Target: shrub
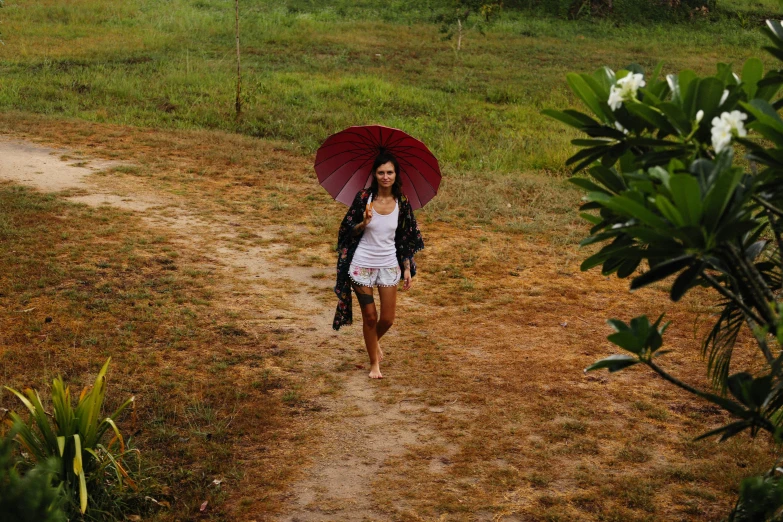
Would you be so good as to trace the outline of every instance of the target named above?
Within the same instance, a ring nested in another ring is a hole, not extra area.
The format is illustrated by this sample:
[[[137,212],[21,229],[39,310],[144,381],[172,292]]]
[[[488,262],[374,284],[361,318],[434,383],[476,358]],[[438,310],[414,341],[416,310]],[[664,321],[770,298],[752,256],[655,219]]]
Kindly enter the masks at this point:
[[[17,431],[13,428],[7,435],[0,440],[0,511],[5,522],[58,522],[67,520],[65,514],[62,510],[63,501],[62,488],[53,486],[56,472],[56,462],[51,459],[39,464],[23,473],[18,469],[23,464],[14,452],[16,444],[14,440]]]
[[[114,421],[134,399],[128,399],[110,417],[100,418],[106,394],[106,374],[110,359],[102,367],[92,388],[83,390],[74,409],[72,405],[70,390],[59,377],[53,380],[51,403],[54,409],[50,419],[36,390],[27,389],[24,394],[10,388],[6,388],[17,396],[30,412],[30,423],[25,422],[16,412],[10,414],[18,442],[25,448],[33,462],[41,464],[54,460],[58,480],[62,485],[74,511],[85,513],[88,505],[88,495],[93,497],[102,496],[102,490],[117,488],[122,491],[124,484],[136,487],[125,468],[124,460],[127,453],[124,440]],[[110,428],[114,436],[106,445],[102,441]]]
[[[615,372],[641,363],[680,389],[716,404],[731,414],[734,420],[699,437],[719,436],[722,441],[748,430],[752,436],[767,432],[775,442],[783,441],[783,211],[783,121],[778,112],[783,106],[777,95],[783,83],[783,70],[764,71],[760,59],[749,59],[738,76],[727,64],[718,64],[716,75],[703,78],[688,70],[659,79],[660,67],[649,77],[636,65],[616,73],[605,67],[591,74],[568,74],[568,84],[593,114],[570,110],[544,113],[584,132],[589,138],[572,141],[582,149],[567,161],[577,172],[586,169],[590,177],[573,177],[571,181],[586,191],[583,217],[593,225],[582,245],[603,244],[601,249],[582,263],[583,271],[601,265],[603,274],[632,277],[632,290],[674,276],[669,296],[675,302],[696,286],[715,290],[718,317],[702,346],[714,390],[700,390],[672,376],[658,362],[664,351],[662,315],[652,323],[643,315],[627,323],[613,318],[608,322],[615,331],[607,338],[625,352],[602,360],[585,369]],[[741,496],[731,517],[735,520],[758,520],[778,516],[783,509],[780,457],[766,476],[747,479],[741,486]],[[734,353],[738,336],[743,328],[753,337],[764,367],[756,371],[737,371]],[[783,23],[770,21],[764,31],[773,44],[765,49],[783,61]],[[734,146],[740,144],[747,152],[747,169],[735,164]],[[649,268],[639,276],[636,269],[645,265]]]
[[[668,21],[680,19],[690,19],[696,16],[704,16],[716,10],[716,0],[513,0],[504,2],[505,6],[509,8],[520,8],[533,9],[550,15],[572,19],[586,17],[608,17],[629,22]]]

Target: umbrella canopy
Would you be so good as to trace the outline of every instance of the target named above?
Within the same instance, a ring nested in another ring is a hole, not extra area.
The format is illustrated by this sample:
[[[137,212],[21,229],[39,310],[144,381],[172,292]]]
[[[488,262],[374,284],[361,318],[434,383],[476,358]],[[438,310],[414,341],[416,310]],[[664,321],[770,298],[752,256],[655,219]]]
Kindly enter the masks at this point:
[[[432,199],[437,192],[441,178],[440,169],[436,158],[422,142],[397,129],[375,125],[350,127],[329,137],[317,151],[314,167],[320,183],[336,201],[350,205],[359,190],[370,186],[372,179],[371,167],[376,157],[381,152],[389,153],[396,157],[400,167],[399,175],[402,180],[402,190],[414,209],[420,208]]]

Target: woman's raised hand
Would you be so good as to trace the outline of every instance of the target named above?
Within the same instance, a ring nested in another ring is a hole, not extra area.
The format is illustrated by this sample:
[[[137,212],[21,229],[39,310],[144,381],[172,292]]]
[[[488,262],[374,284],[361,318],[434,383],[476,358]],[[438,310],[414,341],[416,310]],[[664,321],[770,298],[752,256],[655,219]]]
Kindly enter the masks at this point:
[[[364,229],[369,224],[372,218],[372,202],[368,203],[365,209],[364,218],[362,225]]]

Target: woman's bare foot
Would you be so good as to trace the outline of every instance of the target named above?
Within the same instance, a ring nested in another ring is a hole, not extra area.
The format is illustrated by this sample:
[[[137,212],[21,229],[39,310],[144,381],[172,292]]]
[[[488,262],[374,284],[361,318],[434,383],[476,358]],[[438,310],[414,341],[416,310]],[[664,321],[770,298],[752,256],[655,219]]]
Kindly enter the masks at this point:
[[[379,366],[379,362],[371,365],[371,369],[369,374],[369,378],[374,379],[382,379],[383,377],[380,370]]]
[[[378,346],[378,354],[379,362],[382,362],[384,359],[384,353],[381,348],[379,344]]]

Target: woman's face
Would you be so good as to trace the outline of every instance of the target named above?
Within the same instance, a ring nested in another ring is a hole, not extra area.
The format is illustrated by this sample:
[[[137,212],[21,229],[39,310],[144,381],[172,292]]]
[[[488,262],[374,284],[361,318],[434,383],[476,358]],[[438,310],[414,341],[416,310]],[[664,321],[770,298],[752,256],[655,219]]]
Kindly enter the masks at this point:
[[[394,166],[390,161],[378,167],[375,174],[379,187],[387,187],[389,188],[393,185],[396,178],[396,174]]]

